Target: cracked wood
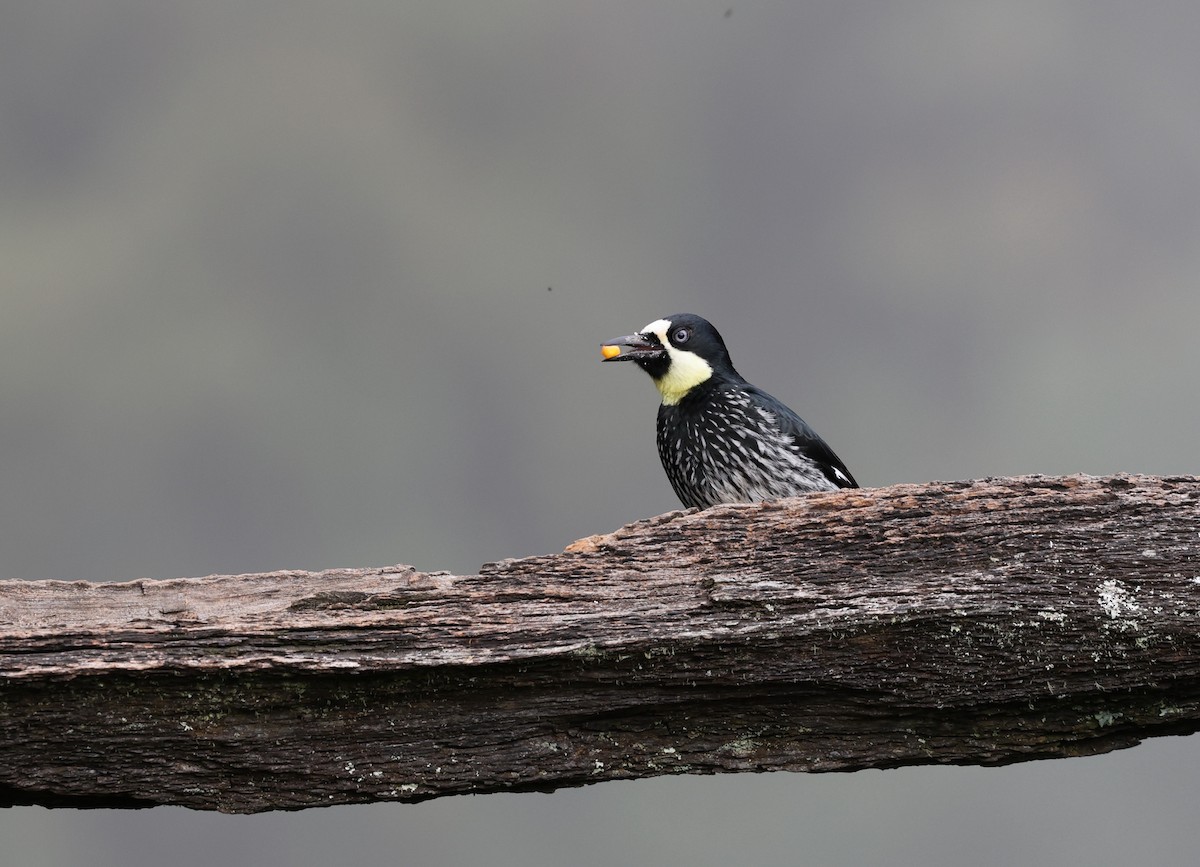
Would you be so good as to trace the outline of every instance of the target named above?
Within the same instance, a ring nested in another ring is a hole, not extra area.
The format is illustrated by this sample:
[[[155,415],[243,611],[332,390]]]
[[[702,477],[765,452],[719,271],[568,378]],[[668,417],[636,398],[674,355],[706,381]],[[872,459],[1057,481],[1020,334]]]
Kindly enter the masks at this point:
[[[0,581],[0,804],[131,807],[164,804],[242,812],[507,790],[538,790],[659,774],[781,770],[830,771],[935,763],[986,764],[1090,754],[1133,745],[1148,736],[1192,733],[1200,721],[1200,481],[1192,477],[1027,477],[836,491],[763,504],[674,512],[575,542],[560,554],[496,562],[469,576],[419,572],[405,566],[117,583]]]

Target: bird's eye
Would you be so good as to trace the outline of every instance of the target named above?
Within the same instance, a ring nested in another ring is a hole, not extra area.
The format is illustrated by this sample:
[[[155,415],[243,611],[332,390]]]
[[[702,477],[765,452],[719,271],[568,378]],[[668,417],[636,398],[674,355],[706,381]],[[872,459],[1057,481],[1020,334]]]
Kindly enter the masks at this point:
[[[677,344],[681,344],[686,342],[690,338],[691,334],[690,330],[687,328],[679,328],[672,334],[672,341]]]

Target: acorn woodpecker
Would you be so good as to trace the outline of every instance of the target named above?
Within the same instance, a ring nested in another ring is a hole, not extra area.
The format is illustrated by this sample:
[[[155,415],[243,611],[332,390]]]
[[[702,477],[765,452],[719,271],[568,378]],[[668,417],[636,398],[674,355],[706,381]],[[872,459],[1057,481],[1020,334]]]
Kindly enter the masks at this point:
[[[734,368],[722,337],[710,322],[693,314],[677,314],[650,323],[640,332],[604,343],[601,348],[604,361],[632,361],[649,374],[663,397],[657,420],[657,444],[661,461],[676,494],[685,506],[703,508],[720,503],[742,503],[859,486],[841,460],[793,410],[745,380]]]

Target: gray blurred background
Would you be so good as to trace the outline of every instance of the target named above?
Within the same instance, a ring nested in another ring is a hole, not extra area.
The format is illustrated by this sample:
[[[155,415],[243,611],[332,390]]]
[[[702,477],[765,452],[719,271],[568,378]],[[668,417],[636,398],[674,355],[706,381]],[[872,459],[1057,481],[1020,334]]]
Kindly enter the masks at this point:
[[[1200,255],[1200,4],[1177,2],[476,2],[16,2],[0,6],[0,578],[108,580],[402,563],[469,574],[488,560],[556,551],[574,539],[677,507],[654,450],[655,390],[636,369],[599,364],[598,344],[671,312],[699,312],[719,325],[743,374],[802,412],[865,485],[1023,473],[1197,473]],[[12,865],[939,864],[1191,862],[1199,845],[1200,740],[1168,738],[1111,756],[988,769],[922,768],[848,775],[747,775],[615,783],[549,795],[498,795],[235,818],[162,808],[145,812],[12,810],[0,812],[0,860]]]

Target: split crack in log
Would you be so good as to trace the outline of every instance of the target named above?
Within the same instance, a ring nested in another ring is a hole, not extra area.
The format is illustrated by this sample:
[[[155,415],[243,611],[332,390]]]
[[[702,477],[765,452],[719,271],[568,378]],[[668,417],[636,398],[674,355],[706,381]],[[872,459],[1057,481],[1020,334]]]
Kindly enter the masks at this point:
[[[0,803],[120,807],[163,804],[241,812],[509,790],[539,790],[663,774],[782,770],[837,771],[935,763],[996,765],[1031,759],[1094,754],[1200,728],[1200,479],[1124,476],[1023,477],[842,491],[762,504],[669,513],[574,543],[561,554],[497,562],[470,576],[419,572],[407,566],[116,583],[5,581],[0,590]]]

